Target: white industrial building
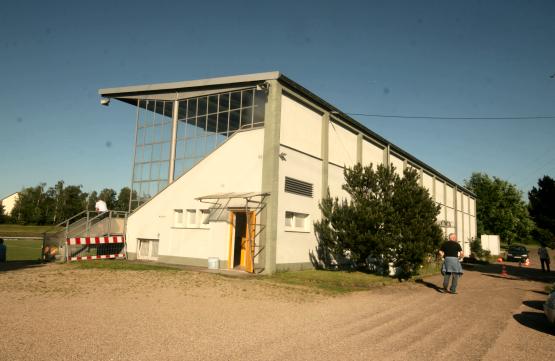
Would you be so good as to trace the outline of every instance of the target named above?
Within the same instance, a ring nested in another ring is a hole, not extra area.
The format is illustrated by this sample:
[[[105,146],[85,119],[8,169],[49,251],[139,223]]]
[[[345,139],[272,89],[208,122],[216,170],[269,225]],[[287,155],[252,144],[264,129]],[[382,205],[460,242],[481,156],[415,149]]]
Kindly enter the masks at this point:
[[[0,206],[4,207],[4,214],[10,216],[19,196],[19,192],[15,192],[2,199],[0,199]]]
[[[317,247],[312,223],[320,217],[318,204],[328,187],[332,196],[346,197],[346,193],[342,190],[344,166],[352,166],[357,163],[393,164],[400,173],[406,166],[419,169],[421,183],[442,208],[438,220],[446,233],[455,232],[468,255],[469,241],[476,236],[475,196],[469,191],[375,133],[311,92],[278,72],[255,74],[199,80],[101,89],[102,103],[107,104],[113,98],[136,106],[137,125],[132,185],[133,189],[126,235],[129,258],[148,259],[169,263],[206,266],[208,261],[218,260],[219,267],[269,273],[282,269],[312,268],[309,255]]]

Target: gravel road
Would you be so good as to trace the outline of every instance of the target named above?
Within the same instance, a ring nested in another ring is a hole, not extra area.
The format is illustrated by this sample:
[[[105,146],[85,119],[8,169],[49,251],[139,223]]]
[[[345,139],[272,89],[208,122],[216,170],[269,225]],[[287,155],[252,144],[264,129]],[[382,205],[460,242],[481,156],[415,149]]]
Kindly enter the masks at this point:
[[[241,360],[368,360],[374,358],[392,360],[437,360],[449,357],[459,360],[495,360],[512,359],[553,360],[555,345],[555,329],[548,326],[539,308],[547,296],[543,293],[546,280],[538,269],[521,269],[510,263],[508,278],[500,277],[500,265],[468,269],[461,280],[458,295],[438,293],[435,287],[441,284],[441,276],[428,277],[421,283],[409,282],[344,296],[330,297],[302,290],[284,287],[253,279],[223,277],[206,273],[178,272],[76,270],[63,265],[53,265],[0,272],[0,360]]]

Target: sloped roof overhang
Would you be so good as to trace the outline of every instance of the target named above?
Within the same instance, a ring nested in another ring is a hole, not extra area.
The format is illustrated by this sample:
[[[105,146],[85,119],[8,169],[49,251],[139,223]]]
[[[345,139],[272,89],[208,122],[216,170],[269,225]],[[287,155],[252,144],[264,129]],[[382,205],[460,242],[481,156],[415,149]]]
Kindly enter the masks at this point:
[[[364,134],[389,147],[394,152],[427,171],[440,176],[451,185],[456,186],[472,196],[476,196],[472,191],[458,184],[430,166],[371,130],[350,116],[278,71],[251,74],[185,81],[139,85],[98,89],[101,97],[114,98],[132,104],[137,104],[137,99],[147,99],[176,100],[256,86],[270,80],[277,80],[290,89],[298,93],[345,123]]]

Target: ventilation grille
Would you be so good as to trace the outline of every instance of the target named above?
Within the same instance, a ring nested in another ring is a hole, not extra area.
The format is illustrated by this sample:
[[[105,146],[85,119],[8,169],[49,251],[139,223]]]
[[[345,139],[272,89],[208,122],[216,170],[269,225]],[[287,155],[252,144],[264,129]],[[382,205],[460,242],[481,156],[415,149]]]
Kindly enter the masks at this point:
[[[296,194],[309,197],[313,197],[313,184],[288,177],[285,177],[285,192]]]

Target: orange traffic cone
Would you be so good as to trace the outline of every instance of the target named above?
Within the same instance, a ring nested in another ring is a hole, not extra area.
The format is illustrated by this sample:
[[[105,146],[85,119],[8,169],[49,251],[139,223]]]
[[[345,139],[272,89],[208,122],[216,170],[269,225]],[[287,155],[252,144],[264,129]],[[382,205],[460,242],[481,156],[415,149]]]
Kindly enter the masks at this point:
[[[527,267],[531,266],[530,265],[530,259],[529,261],[528,257],[524,263],[524,266]]]
[[[508,276],[505,265],[502,265],[502,270],[501,274],[503,277],[507,277]]]

